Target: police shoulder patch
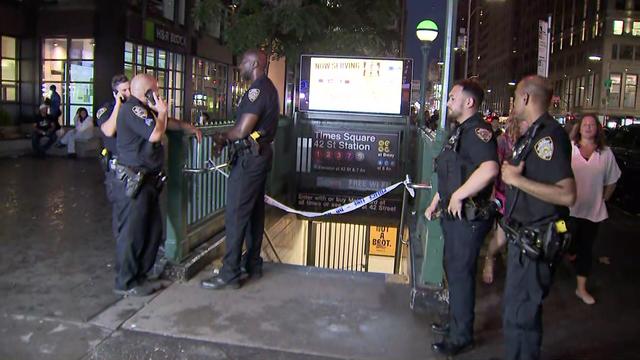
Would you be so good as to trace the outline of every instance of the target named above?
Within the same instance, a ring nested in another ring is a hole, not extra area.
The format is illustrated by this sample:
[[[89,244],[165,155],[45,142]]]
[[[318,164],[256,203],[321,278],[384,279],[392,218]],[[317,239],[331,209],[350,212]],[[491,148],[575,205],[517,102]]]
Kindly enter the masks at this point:
[[[135,115],[143,119],[147,119],[148,115],[147,110],[143,107],[138,105],[134,105],[136,106],[133,106],[132,111]]]
[[[256,88],[255,88],[248,90],[248,99],[252,102],[254,102],[258,97],[260,93],[260,90]]]
[[[479,139],[486,143],[490,141],[493,135],[492,132],[487,129],[483,128],[477,128],[476,127],[475,132]]]
[[[103,107],[99,109],[96,113],[96,118],[99,119],[108,109],[105,107]]]
[[[546,161],[551,160],[553,155],[554,147],[553,141],[551,137],[547,136],[537,141],[534,148],[538,157]]]

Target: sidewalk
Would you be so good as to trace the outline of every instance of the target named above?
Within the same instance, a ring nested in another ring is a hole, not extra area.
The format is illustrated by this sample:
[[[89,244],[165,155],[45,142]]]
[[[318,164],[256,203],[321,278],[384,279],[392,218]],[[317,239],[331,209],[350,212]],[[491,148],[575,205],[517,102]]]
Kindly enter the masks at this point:
[[[104,195],[101,172],[95,159],[68,160],[61,158],[38,159],[24,157],[15,159],[0,159],[0,353],[0,359],[363,359],[441,359],[429,350],[431,342],[437,340],[427,329],[433,315],[413,313],[409,308],[409,290],[407,286],[388,282],[383,275],[327,271],[269,263],[261,280],[247,283],[241,290],[209,291],[199,288],[199,279],[210,275],[210,268],[190,281],[170,284],[166,289],[145,299],[121,299],[112,294],[114,244],[110,232],[110,207]],[[635,359],[640,348],[637,342],[640,292],[635,276],[640,269],[636,254],[640,249],[638,219],[613,209],[611,221],[604,225],[595,250],[596,256],[609,256],[611,264],[595,263],[591,285],[598,304],[590,307],[581,303],[574,295],[574,276],[566,265],[559,266],[551,293],[545,304],[543,359]],[[455,359],[486,359],[502,357],[501,311],[504,270],[499,264],[496,283],[491,286],[477,284],[476,349]]]

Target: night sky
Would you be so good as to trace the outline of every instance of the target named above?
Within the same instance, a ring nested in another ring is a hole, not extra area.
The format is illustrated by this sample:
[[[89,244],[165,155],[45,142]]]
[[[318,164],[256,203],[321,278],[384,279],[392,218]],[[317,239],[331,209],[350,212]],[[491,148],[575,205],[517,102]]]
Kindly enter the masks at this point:
[[[445,35],[446,5],[446,0],[407,0],[407,18],[405,34],[405,57],[414,59],[413,79],[419,80],[421,76],[422,62],[421,57],[420,42],[417,38],[415,32],[415,28],[420,21],[427,19],[433,20],[437,24],[439,32],[438,36],[432,45],[429,55],[430,59],[438,58],[440,54],[444,52],[443,47]]]

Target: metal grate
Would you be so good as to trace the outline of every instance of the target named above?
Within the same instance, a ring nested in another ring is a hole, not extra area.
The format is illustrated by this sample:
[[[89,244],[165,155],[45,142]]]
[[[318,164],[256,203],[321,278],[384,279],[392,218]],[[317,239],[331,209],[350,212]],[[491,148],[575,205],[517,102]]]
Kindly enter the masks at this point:
[[[309,245],[314,251],[313,256],[308,260],[313,260],[315,264],[308,264],[316,267],[345,270],[358,271],[367,271],[367,243],[369,227],[364,225],[340,223],[318,222],[312,222],[311,233],[311,239],[314,243]]]

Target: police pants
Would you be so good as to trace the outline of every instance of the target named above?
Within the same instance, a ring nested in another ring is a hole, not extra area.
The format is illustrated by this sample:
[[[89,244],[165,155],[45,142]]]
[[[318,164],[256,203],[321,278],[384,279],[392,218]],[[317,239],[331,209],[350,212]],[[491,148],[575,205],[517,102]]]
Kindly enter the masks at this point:
[[[114,170],[105,171],[105,190],[108,199],[112,205],[112,230],[114,239],[118,240],[122,229],[124,225],[124,216],[123,211],[125,203],[130,199],[125,194],[124,184],[119,180],[117,178]]]
[[[453,344],[465,344],[473,340],[473,333],[475,298],[475,287],[478,255],[485,238],[492,225],[492,221],[480,221],[452,220],[442,219],[441,223],[445,242],[444,247],[444,265],[447,278],[449,293],[449,330],[448,341]]]
[[[519,247],[509,242],[507,270],[504,298],[503,330],[505,337],[506,360],[534,360],[540,358],[540,350],[542,342],[542,303],[550,288],[553,274],[551,266],[547,263],[532,260],[520,252]]]
[[[159,201],[159,191],[155,186],[154,181],[145,181],[136,197],[125,202],[122,211],[124,223],[116,245],[117,249],[116,254],[118,267],[115,285],[117,289],[126,290],[141,284],[145,278],[145,274],[153,267],[162,237],[162,226],[161,209]]]
[[[261,271],[262,260],[260,256],[264,227],[264,219],[265,205],[264,200],[266,180],[266,176],[271,167],[272,151],[267,145],[263,154],[256,156],[248,154],[238,157],[232,168],[228,181],[226,210],[225,214],[226,250],[220,275],[223,280],[230,281],[239,278],[241,272],[239,267],[244,266],[248,273]],[[246,238],[246,257],[242,260],[242,246]]]

